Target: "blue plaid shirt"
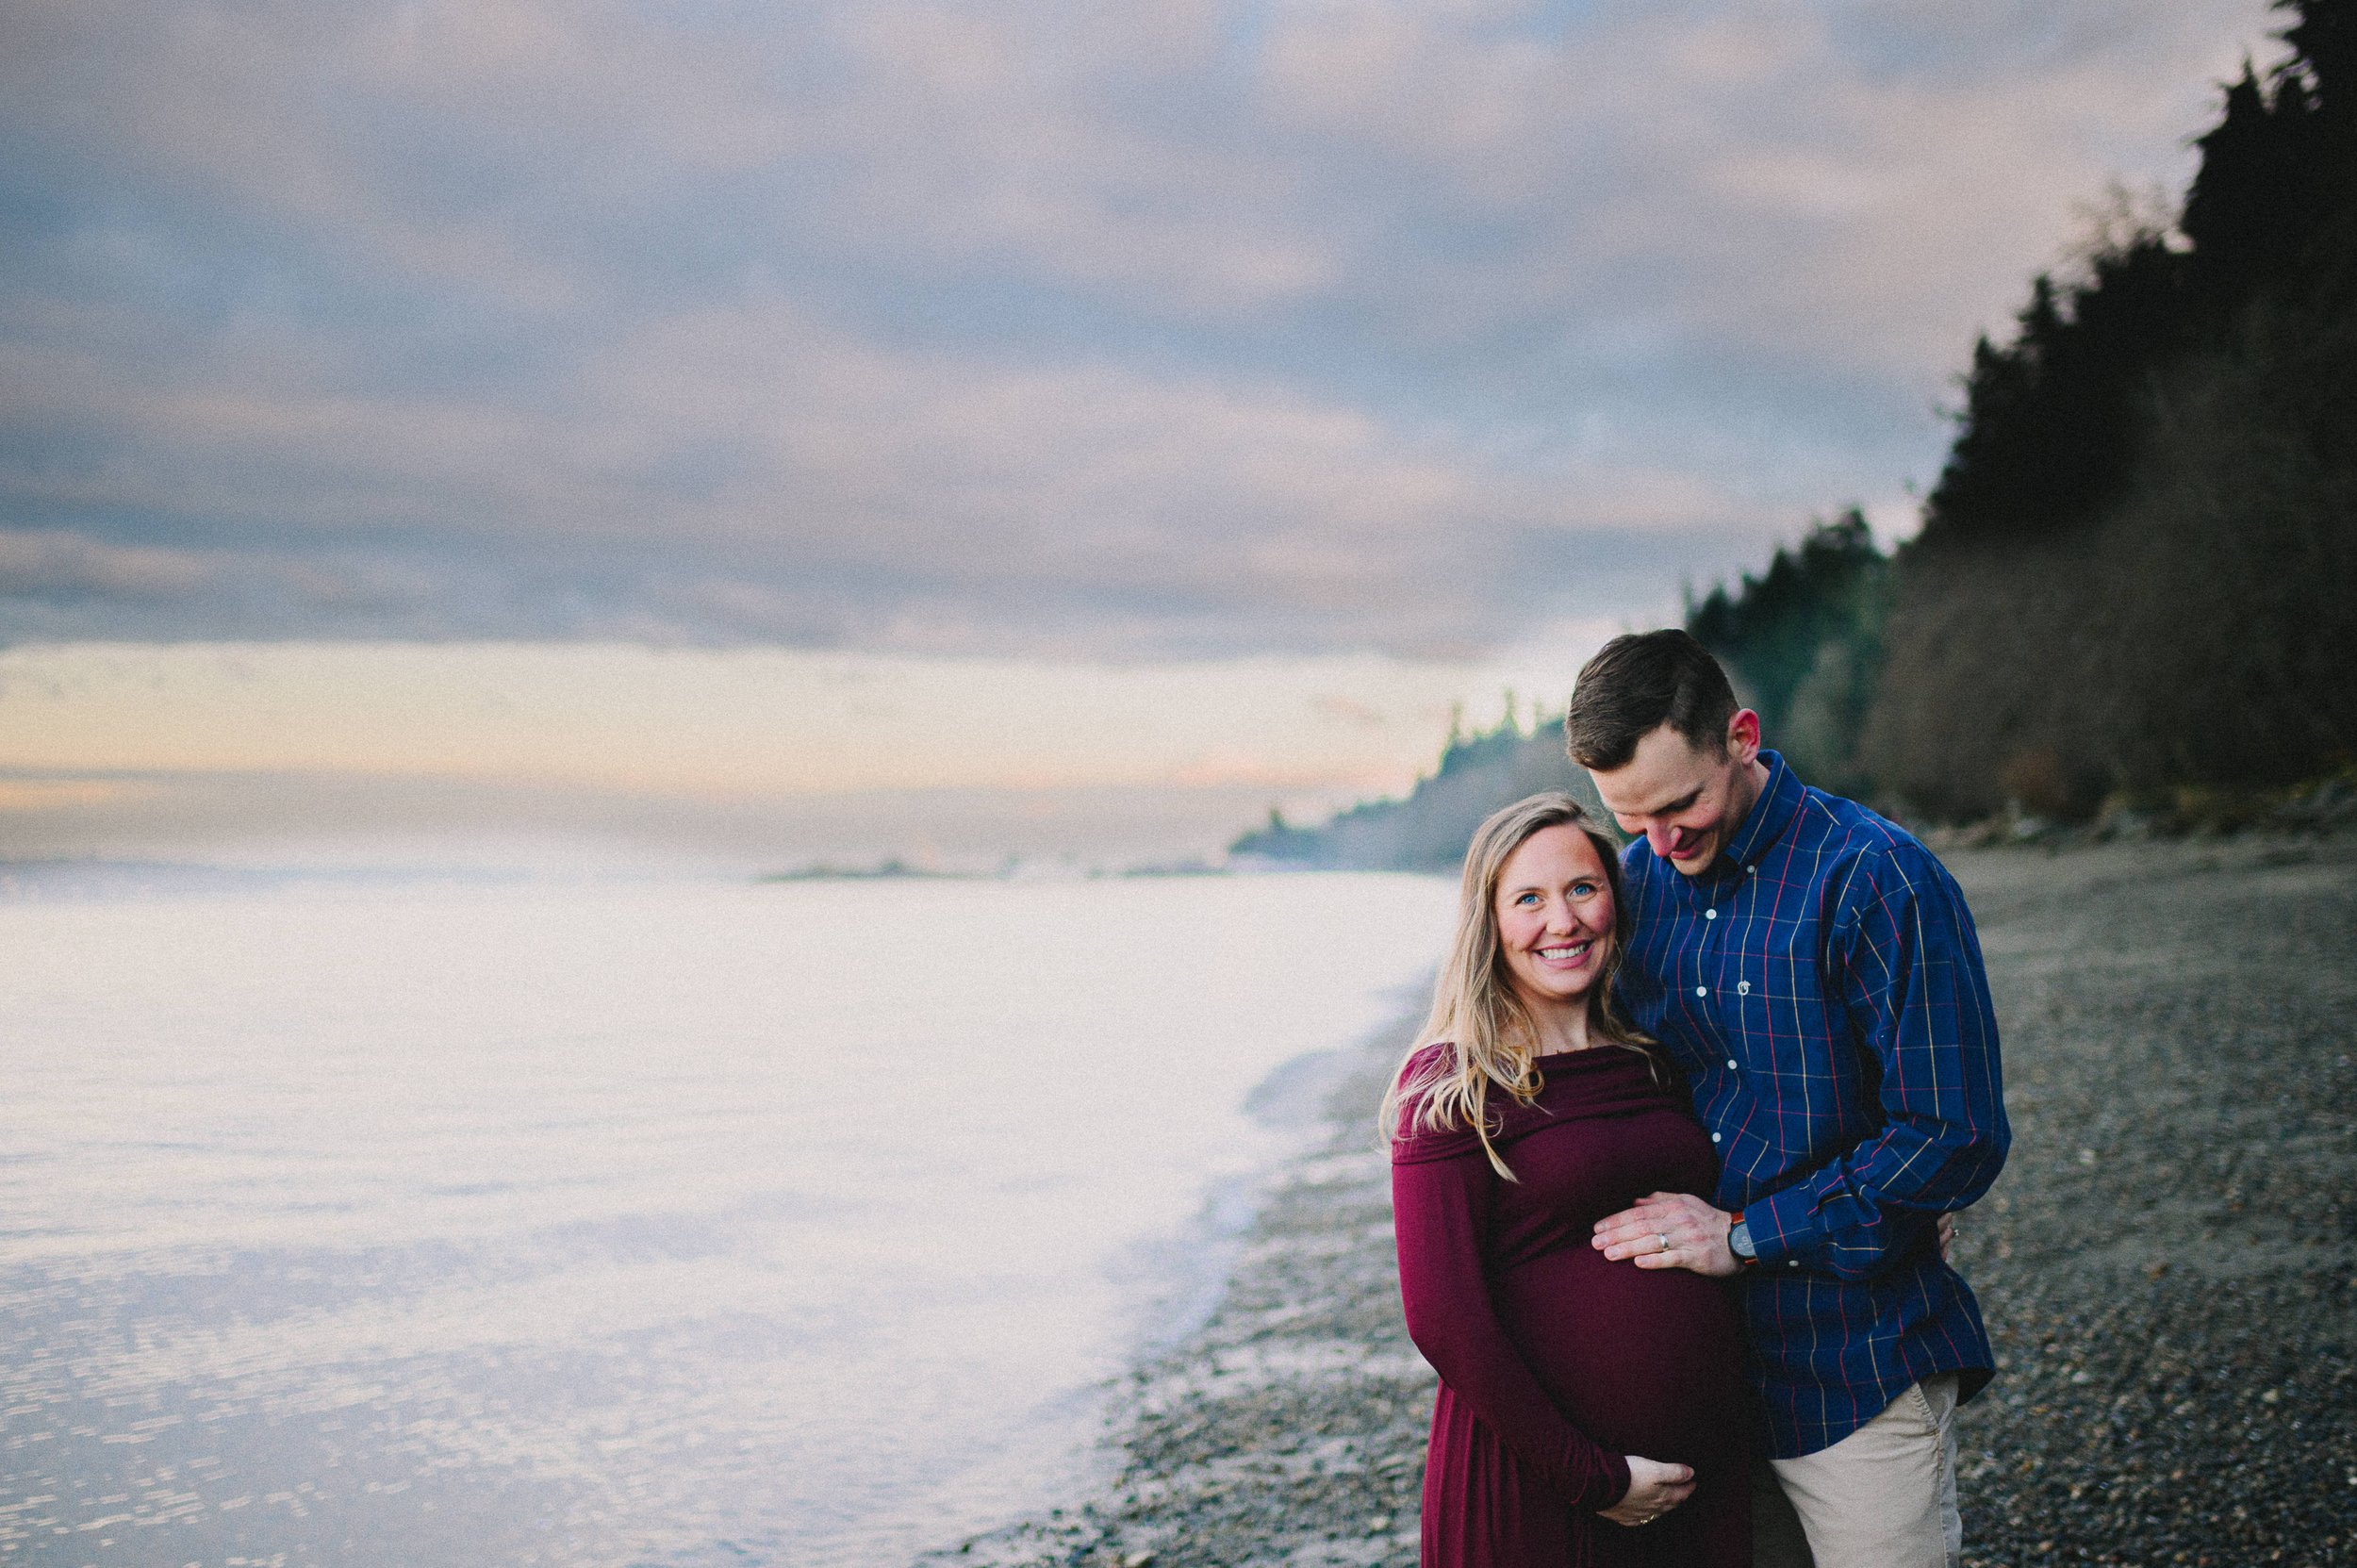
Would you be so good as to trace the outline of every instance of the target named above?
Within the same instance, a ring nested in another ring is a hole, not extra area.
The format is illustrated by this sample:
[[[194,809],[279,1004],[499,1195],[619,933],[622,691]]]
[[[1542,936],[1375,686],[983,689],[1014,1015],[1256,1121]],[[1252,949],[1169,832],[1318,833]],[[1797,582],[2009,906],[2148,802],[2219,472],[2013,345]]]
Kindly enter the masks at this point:
[[[1635,934],[1617,983],[1629,1015],[1678,1059],[1722,1163],[1715,1204],[1744,1213],[1760,1262],[1741,1279],[1753,1359],[1777,1458],[1826,1448],[1872,1418],[1913,1381],[1956,1371],[1964,1398],[1986,1383],[1994,1359],[1970,1289],[1937,1255],[1936,1215],[1974,1202],[1999,1175],[2011,1138],[2003,1104],[1998,1037],[1974,927],[1957,884],[1918,839],[1868,809],[1803,784],[1774,751],[1761,752],[1771,779],[1718,861],[1690,880],[1638,840],[1623,852]]]

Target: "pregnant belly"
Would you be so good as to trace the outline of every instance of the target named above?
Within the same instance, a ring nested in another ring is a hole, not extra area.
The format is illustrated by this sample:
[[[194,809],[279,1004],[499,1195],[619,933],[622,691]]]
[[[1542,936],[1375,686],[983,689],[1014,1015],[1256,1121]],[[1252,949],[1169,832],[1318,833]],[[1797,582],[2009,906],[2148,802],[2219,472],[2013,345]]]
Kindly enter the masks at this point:
[[[1732,1301],[1722,1282],[1681,1270],[1645,1270],[1581,1246],[1525,1262],[1498,1281],[1499,1306],[1507,1326],[1536,1375],[1569,1417],[1607,1449],[1681,1462],[1706,1461],[1743,1445],[1747,1428],[1740,1329]]]

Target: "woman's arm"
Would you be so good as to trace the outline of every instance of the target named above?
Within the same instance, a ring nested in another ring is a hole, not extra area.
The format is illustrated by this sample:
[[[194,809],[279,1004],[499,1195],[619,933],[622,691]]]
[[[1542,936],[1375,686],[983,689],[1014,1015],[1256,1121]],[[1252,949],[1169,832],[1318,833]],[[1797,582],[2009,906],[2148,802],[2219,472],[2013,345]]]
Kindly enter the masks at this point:
[[[1615,1505],[1631,1487],[1631,1472],[1625,1457],[1603,1450],[1557,1409],[1506,1333],[1488,1289],[1480,1246],[1497,1180],[1477,1150],[1448,1158],[1393,1165],[1395,1231],[1403,1304],[1411,1339],[1441,1377],[1519,1457],[1575,1508],[1601,1510]]]

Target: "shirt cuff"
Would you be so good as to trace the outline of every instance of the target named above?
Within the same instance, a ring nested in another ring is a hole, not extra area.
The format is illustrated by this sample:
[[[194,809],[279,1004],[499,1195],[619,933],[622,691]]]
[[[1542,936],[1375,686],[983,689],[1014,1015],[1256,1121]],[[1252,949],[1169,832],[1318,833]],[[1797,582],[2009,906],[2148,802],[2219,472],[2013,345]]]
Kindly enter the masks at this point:
[[[1817,1221],[1813,1196],[1803,1182],[1744,1205],[1743,1209],[1757,1263],[1763,1268],[1774,1265],[1789,1266],[1822,1240]]]

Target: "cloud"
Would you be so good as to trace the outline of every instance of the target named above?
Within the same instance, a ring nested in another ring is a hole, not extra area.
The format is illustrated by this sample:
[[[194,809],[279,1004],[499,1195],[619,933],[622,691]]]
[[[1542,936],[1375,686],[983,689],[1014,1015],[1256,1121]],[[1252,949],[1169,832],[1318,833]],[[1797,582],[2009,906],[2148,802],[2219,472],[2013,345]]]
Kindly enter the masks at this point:
[[[154,548],[115,548],[68,533],[25,533],[0,535],[0,595],[16,598],[58,600],[116,599],[140,602],[184,599],[203,590],[214,576],[206,562],[186,552]]]
[[[17,260],[0,286],[0,636],[618,637],[1122,657],[1344,648],[1460,653],[1540,622],[1658,604],[1678,579],[1743,565],[1814,512],[1863,499],[1887,517],[1935,472],[1944,430],[1934,410],[1973,332],[1998,326],[2108,179],[2180,181],[2216,79],[2270,25],[2263,0],[2023,4],[1260,0],[1121,8],[860,2],[697,10],[530,0],[243,7],[27,0],[0,19],[0,220]]]

